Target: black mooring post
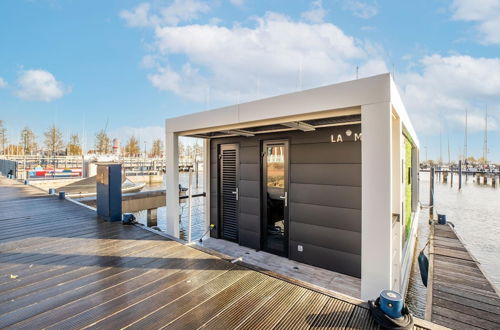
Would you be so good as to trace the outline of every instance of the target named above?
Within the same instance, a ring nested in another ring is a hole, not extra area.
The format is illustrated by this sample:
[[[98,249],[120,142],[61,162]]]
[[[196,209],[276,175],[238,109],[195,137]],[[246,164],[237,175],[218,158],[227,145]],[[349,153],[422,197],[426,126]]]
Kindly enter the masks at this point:
[[[454,171],[452,166],[450,169],[451,176],[450,180],[450,184],[452,188],[453,186],[453,181]]]
[[[430,177],[430,186],[429,205],[429,220],[431,221],[433,220],[434,202],[434,184],[435,168],[433,167],[431,168]]]
[[[461,190],[462,186],[462,162],[460,159],[459,164],[459,190]]]

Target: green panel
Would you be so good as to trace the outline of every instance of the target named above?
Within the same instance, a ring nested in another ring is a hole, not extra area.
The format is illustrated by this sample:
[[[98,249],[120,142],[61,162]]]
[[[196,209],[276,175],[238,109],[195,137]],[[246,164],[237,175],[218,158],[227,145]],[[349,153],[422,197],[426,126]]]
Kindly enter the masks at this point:
[[[412,174],[411,176],[412,171],[411,166],[412,168],[412,145],[410,141],[405,137],[405,162],[404,171],[405,193],[405,213],[404,211],[405,217],[405,242],[408,237],[410,233],[411,228],[412,216]]]

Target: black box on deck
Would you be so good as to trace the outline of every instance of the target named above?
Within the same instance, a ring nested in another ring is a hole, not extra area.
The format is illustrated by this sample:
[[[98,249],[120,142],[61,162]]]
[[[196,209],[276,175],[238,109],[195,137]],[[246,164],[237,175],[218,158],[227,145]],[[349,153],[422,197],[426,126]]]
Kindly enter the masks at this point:
[[[122,205],[122,196],[121,187],[122,183],[121,176],[121,164],[113,163],[97,163],[96,189],[97,193],[96,199],[97,205],[97,215],[107,221],[121,221]]]

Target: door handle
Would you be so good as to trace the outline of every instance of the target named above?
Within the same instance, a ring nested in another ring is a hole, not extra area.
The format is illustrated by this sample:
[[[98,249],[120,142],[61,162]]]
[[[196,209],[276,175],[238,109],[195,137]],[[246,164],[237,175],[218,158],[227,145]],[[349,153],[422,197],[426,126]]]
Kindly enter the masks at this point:
[[[239,190],[237,187],[235,191],[232,191],[232,195],[233,194],[237,195],[235,197],[238,202],[239,196]]]
[[[284,196],[280,196],[279,198],[283,200],[284,200],[284,206],[287,207],[287,203],[288,199],[287,196],[287,192],[284,192]]]

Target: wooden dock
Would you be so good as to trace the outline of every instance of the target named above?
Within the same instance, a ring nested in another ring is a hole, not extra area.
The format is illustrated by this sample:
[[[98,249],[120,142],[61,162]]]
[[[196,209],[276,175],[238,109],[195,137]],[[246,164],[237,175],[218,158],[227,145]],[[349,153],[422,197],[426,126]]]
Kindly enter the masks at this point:
[[[94,211],[66,200],[60,200],[31,187],[0,178],[0,324],[0,328],[31,329],[47,328],[54,329],[99,328],[104,329],[133,328],[140,329],[163,328],[193,329],[202,327],[210,329],[297,329],[324,328],[377,329],[365,303],[291,279],[256,270],[246,265],[180,243],[135,226],[125,226],[120,223],[108,223],[97,219]],[[435,328],[428,321],[416,320],[416,329]]]
[[[438,324],[455,329],[500,329],[500,299],[498,294],[480,269],[477,262],[469,253],[450,225],[436,225],[431,226],[430,245],[430,262],[429,281],[427,291],[426,319]]]

